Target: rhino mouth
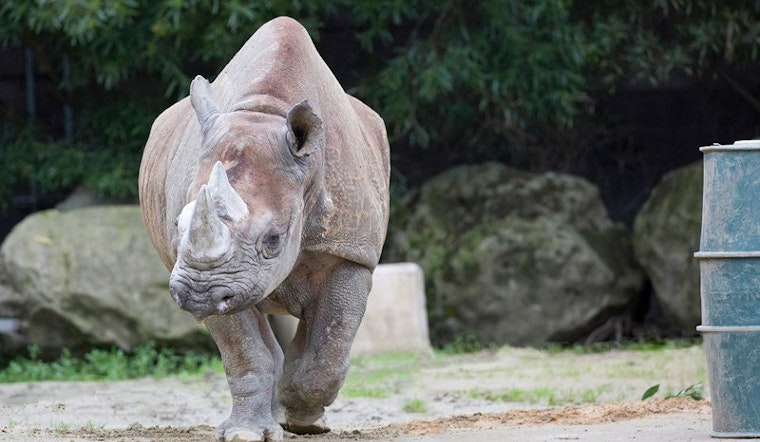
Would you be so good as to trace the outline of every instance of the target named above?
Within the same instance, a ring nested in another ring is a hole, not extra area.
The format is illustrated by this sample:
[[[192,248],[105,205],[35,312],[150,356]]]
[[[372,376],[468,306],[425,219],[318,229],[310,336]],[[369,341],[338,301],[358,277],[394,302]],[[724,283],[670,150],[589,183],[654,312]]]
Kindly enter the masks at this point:
[[[182,309],[190,313],[199,321],[211,316],[231,314],[238,312],[248,307],[247,297],[233,292],[228,287],[217,286],[206,289],[200,288],[195,288],[183,281],[177,279],[170,282],[170,293],[175,302]]]

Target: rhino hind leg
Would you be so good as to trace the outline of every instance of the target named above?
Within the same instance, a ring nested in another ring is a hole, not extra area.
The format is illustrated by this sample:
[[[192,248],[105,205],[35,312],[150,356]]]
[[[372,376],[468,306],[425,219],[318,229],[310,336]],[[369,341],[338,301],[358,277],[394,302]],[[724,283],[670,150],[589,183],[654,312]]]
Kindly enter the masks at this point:
[[[317,434],[329,431],[323,419],[324,407],[330,405],[335,399],[348,371],[351,346],[365,311],[366,301],[371,285],[371,271],[363,266],[341,260],[318,285],[320,291],[304,311],[295,336],[286,352],[283,373],[277,391],[278,398],[285,410],[285,422],[283,426],[287,431],[298,434]]]
[[[216,429],[217,440],[225,442],[245,442],[275,441],[283,439],[283,430],[276,420],[281,409],[274,396],[274,390],[281,374],[283,359],[283,355],[265,315],[256,308],[256,306],[235,314],[210,317],[203,321],[211,333],[220,351],[232,397],[233,406],[229,418]]]

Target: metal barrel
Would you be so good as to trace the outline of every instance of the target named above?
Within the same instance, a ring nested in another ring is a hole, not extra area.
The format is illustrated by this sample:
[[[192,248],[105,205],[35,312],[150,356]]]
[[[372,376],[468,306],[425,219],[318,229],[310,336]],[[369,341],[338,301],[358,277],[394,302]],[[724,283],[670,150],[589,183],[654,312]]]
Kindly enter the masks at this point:
[[[704,173],[702,219],[700,250],[695,255],[700,261],[702,324],[697,329],[703,336],[707,361],[713,425],[712,437],[721,438],[760,438],[760,140],[747,140],[728,145],[714,145],[700,148],[704,156]]]

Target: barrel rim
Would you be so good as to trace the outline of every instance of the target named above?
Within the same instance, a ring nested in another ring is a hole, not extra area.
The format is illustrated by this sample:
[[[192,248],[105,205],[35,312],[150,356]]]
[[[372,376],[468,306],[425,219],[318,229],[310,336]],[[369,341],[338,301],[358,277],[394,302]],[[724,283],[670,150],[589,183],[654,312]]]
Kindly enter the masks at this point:
[[[724,151],[743,151],[760,150],[760,139],[752,139],[750,140],[738,140],[733,143],[729,145],[715,144],[706,146],[702,146],[699,150],[703,152]]]
[[[721,431],[715,430],[710,433],[711,437],[715,438],[732,439],[738,439],[755,438],[760,437],[760,431],[754,431],[750,430],[744,431]]]
[[[750,325],[746,326],[734,325],[723,326],[705,325],[700,325],[696,327],[697,331],[701,333],[751,333],[760,332],[760,325]]]
[[[694,253],[694,257],[700,259],[718,259],[751,258],[760,258],[760,251],[699,251]]]

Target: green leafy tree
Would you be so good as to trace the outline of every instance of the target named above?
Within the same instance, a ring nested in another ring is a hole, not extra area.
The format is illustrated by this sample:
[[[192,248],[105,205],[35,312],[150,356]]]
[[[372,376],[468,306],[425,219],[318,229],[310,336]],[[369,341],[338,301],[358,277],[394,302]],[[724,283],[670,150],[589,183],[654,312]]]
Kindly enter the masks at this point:
[[[63,191],[84,182],[107,197],[128,198],[135,196],[140,154],[152,122],[157,114],[175,100],[185,95],[191,78],[197,73],[214,76],[257,27],[273,16],[287,14],[302,17],[302,22],[316,31],[320,28],[314,10],[330,11],[330,7],[322,2],[165,0],[161,1],[131,0],[7,0],[0,5],[0,42],[6,47],[24,47],[33,50],[38,72],[50,78],[57,100],[74,108],[76,125],[72,139],[65,142],[41,124],[35,125],[6,108],[2,136],[2,150],[8,161],[4,163],[0,183],[0,199],[4,200],[15,185],[24,180],[31,180],[43,191]]]
[[[659,85],[678,78],[729,86],[760,113],[759,92],[744,73],[758,62],[760,44],[760,3],[734,0],[715,2],[692,0],[603,0],[596,2],[575,2],[568,0],[317,0],[313,1],[173,0],[6,0],[0,4],[0,42],[6,47],[32,49],[40,73],[51,82],[57,100],[73,108],[75,125],[72,139],[63,141],[61,134],[30,122],[10,109],[0,109],[4,119],[0,140],[4,159],[0,176],[0,201],[21,181],[31,180],[43,191],[64,191],[83,182],[109,197],[134,197],[140,153],[154,116],[186,92],[190,80],[197,72],[212,78],[257,27],[276,15],[292,15],[308,28],[325,58],[351,57],[352,65],[339,75],[346,87],[382,114],[388,126],[394,154],[395,180],[417,173],[417,179],[457,163],[495,159],[533,170],[573,170],[597,155],[629,156],[630,142],[613,116],[598,112],[599,105],[633,84]],[[332,46],[320,42],[320,35],[338,31],[353,37]]]
[[[585,156],[615,144],[625,149],[626,136],[609,116],[595,113],[599,103],[612,98],[617,91],[638,84],[658,87],[675,78],[705,81],[717,86],[725,82],[760,112],[757,94],[740,74],[758,61],[760,26],[760,2],[677,0],[575,2],[562,0],[484,1],[453,0],[446,2],[381,2],[374,14],[354,15],[369,24],[370,36],[363,35],[366,42],[377,42],[391,47],[391,56],[375,73],[359,83],[355,90],[387,118],[392,139],[403,153],[408,148],[410,158],[419,157],[419,150],[427,148],[450,163],[498,159],[532,169],[569,169]],[[397,36],[386,30],[403,27],[406,22],[410,30]]]

